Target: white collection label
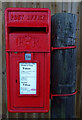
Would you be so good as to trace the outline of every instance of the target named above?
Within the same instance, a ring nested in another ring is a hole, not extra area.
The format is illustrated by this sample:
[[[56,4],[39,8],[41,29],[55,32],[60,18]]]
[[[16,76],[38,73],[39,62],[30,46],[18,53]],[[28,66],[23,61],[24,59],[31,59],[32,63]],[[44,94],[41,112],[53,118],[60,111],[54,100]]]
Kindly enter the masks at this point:
[[[20,94],[36,94],[36,90],[37,78],[37,63],[19,63],[19,67],[20,79]]]

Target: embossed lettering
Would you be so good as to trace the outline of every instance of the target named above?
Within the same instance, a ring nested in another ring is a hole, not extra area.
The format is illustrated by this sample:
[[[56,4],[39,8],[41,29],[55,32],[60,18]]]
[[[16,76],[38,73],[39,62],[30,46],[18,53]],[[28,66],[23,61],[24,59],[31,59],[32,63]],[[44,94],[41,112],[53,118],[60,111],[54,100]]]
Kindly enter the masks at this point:
[[[47,16],[43,15],[29,15],[28,17],[27,15],[27,20],[46,20],[47,18]]]
[[[18,36],[16,39],[16,43],[18,47],[21,46],[25,46],[26,44],[29,45],[30,43],[31,38],[32,40],[31,36],[30,36],[24,35],[26,36]]]
[[[24,14],[15,14],[11,13],[11,15],[10,19],[13,20],[47,20],[47,16],[45,15],[36,15],[38,14],[34,15],[30,15],[24,16]]]
[[[24,15],[21,15],[11,14],[11,20],[24,20]]]

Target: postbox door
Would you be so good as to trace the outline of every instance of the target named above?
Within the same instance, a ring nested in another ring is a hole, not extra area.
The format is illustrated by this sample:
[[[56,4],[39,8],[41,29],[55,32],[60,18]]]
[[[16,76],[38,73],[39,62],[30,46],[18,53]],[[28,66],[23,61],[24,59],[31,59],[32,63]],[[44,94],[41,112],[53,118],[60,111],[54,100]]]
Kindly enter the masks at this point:
[[[45,67],[49,67],[48,66],[47,60],[46,62],[45,59],[49,58],[49,55],[46,54],[45,56],[45,53],[33,53],[33,62],[34,60],[38,65],[37,69],[38,71],[37,84],[36,82],[37,86],[37,93],[39,94],[34,95],[28,94],[22,95],[18,93],[18,91],[20,92],[19,86],[20,82],[19,84],[18,74],[19,76],[18,69],[19,69],[18,66],[19,61],[21,62],[19,63],[26,62],[24,63],[29,63],[29,61],[25,61],[25,59],[25,54],[27,53],[10,53],[8,57],[9,57],[10,64],[9,69],[10,75],[10,79],[12,79],[12,81],[10,81],[10,90],[11,88],[10,95],[12,109],[17,107],[21,108],[22,107],[44,107],[45,102],[43,101],[45,101],[45,97],[43,96],[47,96],[46,95],[44,91],[46,91],[46,89],[48,82],[47,84],[45,78],[46,70],[45,72]],[[36,62],[37,59],[38,62]]]

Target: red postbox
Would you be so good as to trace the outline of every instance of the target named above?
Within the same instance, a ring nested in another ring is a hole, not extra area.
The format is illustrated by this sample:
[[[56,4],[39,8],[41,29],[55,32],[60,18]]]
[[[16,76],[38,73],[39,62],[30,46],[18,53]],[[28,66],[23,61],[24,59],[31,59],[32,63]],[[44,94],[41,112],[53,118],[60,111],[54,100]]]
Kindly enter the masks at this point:
[[[49,108],[49,99],[50,91],[49,93],[50,87],[50,35],[51,29],[50,31],[51,23],[51,19],[50,10],[46,8],[20,8],[7,8],[5,11],[5,20],[6,40],[6,60],[7,80],[7,98],[8,108],[9,112],[48,112]]]

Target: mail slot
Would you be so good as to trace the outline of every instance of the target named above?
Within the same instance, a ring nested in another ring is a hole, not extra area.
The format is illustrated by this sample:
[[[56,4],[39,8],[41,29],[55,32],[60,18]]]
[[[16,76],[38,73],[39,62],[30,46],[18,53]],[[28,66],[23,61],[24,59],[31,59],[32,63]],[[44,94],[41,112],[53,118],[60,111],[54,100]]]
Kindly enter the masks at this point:
[[[8,111],[11,112],[47,112],[49,111],[49,107],[50,83],[50,34],[51,30],[50,27],[51,25],[50,10],[46,8],[33,8],[35,9],[29,8],[7,8],[5,11],[5,22],[6,50],[6,62],[7,82],[7,101]]]

